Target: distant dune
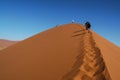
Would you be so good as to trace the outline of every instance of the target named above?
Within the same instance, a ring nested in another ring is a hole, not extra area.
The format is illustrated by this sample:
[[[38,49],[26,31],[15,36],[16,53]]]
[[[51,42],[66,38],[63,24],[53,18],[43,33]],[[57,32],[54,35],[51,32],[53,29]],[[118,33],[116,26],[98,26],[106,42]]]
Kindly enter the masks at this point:
[[[20,42],[12,46],[1,51],[0,52],[0,80],[120,80],[119,70],[120,68],[120,63],[119,65],[120,57],[120,49],[115,45],[110,42],[92,31],[88,33],[84,28],[84,26],[80,24],[76,24],[72,23],[74,24],[69,24],[61,25],[38,34],[34,36]]]
[[[1,50],[10,46],[18,42],[19,41],[9,41],[11,40],[0,39],[0,50]]]

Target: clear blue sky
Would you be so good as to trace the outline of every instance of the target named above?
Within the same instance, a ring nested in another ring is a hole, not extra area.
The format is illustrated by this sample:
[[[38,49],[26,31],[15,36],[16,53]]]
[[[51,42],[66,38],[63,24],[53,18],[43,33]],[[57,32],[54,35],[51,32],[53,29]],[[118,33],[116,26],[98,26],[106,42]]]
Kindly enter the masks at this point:
[[[120,0],[0,0],[0,39],[18,40],[22,40],[27,38],[40,32],[53,27],[53,26],[66,23],[70,23],[73,19],[77,22],[84,24],[86,21],[90,21],[92,25],[92,30],[103,36],[114,43],[120,46]]]

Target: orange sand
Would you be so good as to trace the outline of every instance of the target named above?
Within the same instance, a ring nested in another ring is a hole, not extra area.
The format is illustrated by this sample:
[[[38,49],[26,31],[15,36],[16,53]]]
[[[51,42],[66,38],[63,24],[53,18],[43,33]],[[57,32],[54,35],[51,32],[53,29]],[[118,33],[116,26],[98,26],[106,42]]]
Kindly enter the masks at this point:
[[[99,80],[106,78],[106,80],[115,80],[119,80],[120,78],[118,71],[120,71],[118,69],[120,65],[118,61],[119,61],[119,57],[120,49],[116,46],[101,37],[95,33],[94,32],[90,34],[85,31],[83,27],[85,26],[78,24],[65,24],[67,25],[62,25],[38,34],[14,45],[1,51],[0,52],[0,80],[87,80],[89,79],[94,80],[100,78]],[[91,68],[87,68],[90,64]],[[90,57],[91,54],[94,57]]]
[[[108,66],[108,69],[111,76],[112,80],[120,80],[120,76],[119,72],[120,68],[120,61],[119,63],[120,59],[120,48],[114,44],[110,42],[102,37],[95,33],[94,32],[94,37],[96,41],[96,42],[101,50],[103,56],[107,66]]]

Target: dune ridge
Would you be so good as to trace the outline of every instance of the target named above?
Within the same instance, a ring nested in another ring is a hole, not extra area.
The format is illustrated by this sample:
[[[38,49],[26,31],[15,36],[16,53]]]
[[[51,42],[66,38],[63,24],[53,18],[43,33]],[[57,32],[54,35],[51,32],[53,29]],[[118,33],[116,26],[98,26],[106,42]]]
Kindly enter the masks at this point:
[[[81,37],[81,41],[79,42],[83,43],[82,46],[84,46],[80,48],[80,53],[77,57],[77,59],[73,66],[71,71],[69,72],[64,76],[63,77],[61,80],[111,80],[111,78],[106,66],[104,61],[100,50],[97,46],[94,39],[93,40],[92,32],[89,32],[89,33],[84,30],[83,31],[83,32],[81,36],[79,37]],[[72,36],[75,37],[81,34],[77,34],[77,35]]]
[[[118,80],[120,79],[119,74],[119,48],[114,45],[106,40],[103,39],[95,33],[91,31],[89,34],[86,30],[85,31],[84,25],[73,23],[69,24],[67,24],[58,26],[41,33],[35,35],[12,46],[0,51],[0,80],[112,80]]]
[[[92,32],[93,34],[93,36],[97,45],[100,49],[102,54],[107,67],[109,72],[110,72],[110,77],[111,75],[112,80],[120,80],[120,76],[119,72],[120,66],[119,62],[120,60],[120,48],[108,40],[103,37],[99,35],[94,32]]]

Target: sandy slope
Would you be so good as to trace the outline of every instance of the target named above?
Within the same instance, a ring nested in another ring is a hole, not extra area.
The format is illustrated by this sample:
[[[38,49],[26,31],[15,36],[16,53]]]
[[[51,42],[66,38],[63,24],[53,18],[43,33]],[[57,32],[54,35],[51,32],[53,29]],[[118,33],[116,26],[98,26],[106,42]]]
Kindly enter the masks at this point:
[[[0,50],[8,47],[18,42],[19,41],[10,41],[8,40],[0,39]]]
[[[111,80],[111,77],[110,76],[107,68],[102,55],[100,50],[97,46],[91,32],[81,31],[86,33],[81,35],[84,37],[82,38],[81,43],[83,43],[82,46],[80,53],[77,58],[77,59],[72,68],[63,78],[62,80]]]
[[[106,54],[108,51],[111,50],[111,52],[113,52],[117,54],[116,49],[119,51],[116,46],[111,43],[109,44],[109,42],[105,40],[101,37],[96,34],[96,33],[86,34],[86,31],[84,31],[84,29],[82,25],[79,24],[66,24],[66,25],[63,25],[53,28],[18,43],[15,45],[0,51],[0,80],[111,80],[110,75],[113,78],[113,80],[117,80],[120,79],[118,76],[115,76],[113,74],[111,74],[112,71],[117,75],[117,71],[116,71],[116,74],[114,70],[114,67],[108,67],[112,65],[112,63],[108,61],[111,58],[111,56],[107,54]],[[108,48],[106,48],[104,49],[104,44],[108,44]],[[114,59],[111,59],[114,62],[114,60],[116,61],[116,57],[119,57],[115,55]],[[99,42],[97,42],[103,40],[104,44]],[[120,65],[116,63],[113,63],[114,65]],[[117,79],[113,77],[118,77]],[[104,55],[107,55],[107,57],[104,56]],[[103,44],[103,48],[101,44]],[[109,47],[109,46],[112,46],[112,47]],[[99,49],[99,47],[101,48]],[[102,50],[101,52],[100,50]],[[107,58],[106,60],[105,58]],[[98,47],[97,46],[98,45]]]
[[[120,48],[107,40],[95,33],[93,34],[95,35],[93,35],[95,39],[97,44],[100,48],[102,53],[107,66],[108,66],[108,69],[113,80],[120,80],[120,72],[119,74],[120,66]]]
[[[34,36],[17,44],[0,52],[0,80],[57,80],[60,78],[70,70],[74,62],[77,55],[78,55],[79,49],[81,43],[79,42],[80,38],[72,38],[73,34],[74,36],[74,31],[77,31],[81,29],[80,26],[81,25],[77,25],[71,24],[73,25],[68,25],[64,26],[56,27],[50,30],[48,30],[44,32]]]

